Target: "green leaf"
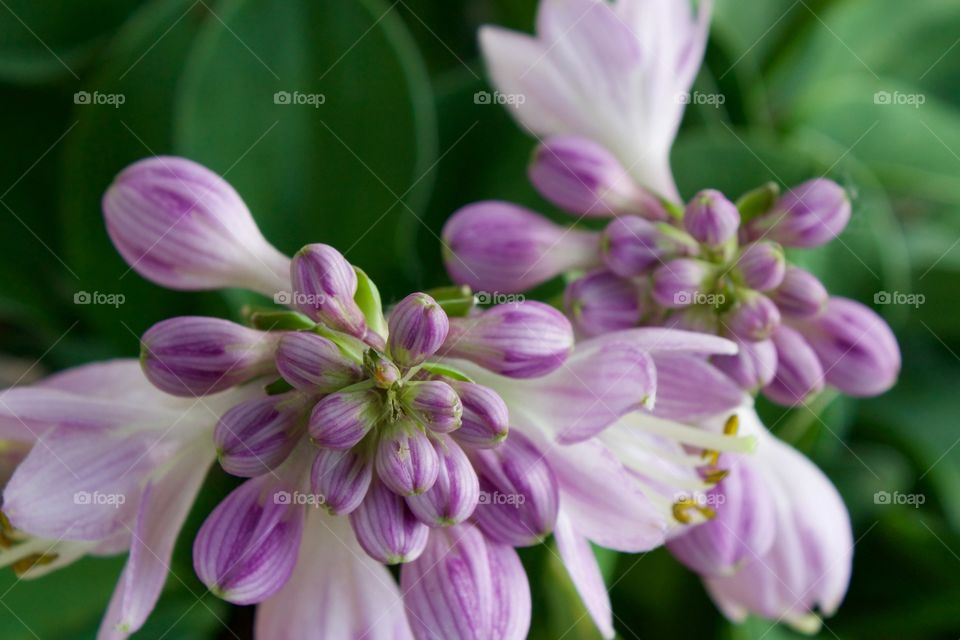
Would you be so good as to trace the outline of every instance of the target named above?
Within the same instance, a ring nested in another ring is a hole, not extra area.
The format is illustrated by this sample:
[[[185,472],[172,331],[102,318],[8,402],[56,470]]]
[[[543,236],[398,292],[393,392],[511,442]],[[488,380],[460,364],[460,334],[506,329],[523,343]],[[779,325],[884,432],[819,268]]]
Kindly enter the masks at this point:
[[[431,92],[422,64],[393,6],[374,0],[351,2],[298,0],[278,3],[261,0],[229,0],[218,7],[219,19],[205,22],[186,69],[177,108],[176,150],[224,174],[243,196],[268,239],[288,254],[313,241],[336,245],[351,262],[364,268],[390,298],[407,289],[418,270],[412,241],[431,182],[435,150],[435,134]]]
[[[381,336],[386,336],[388,332],[387,323],[384,315],[381,297],[376,285],[362,269],[354,267],[358,280],[358,287],[354,298],[364,315],[367,326],[373,331]]]
[[[92,0],[88,2],[72,2],[58,3],[55,11],[45,3],[28,0],[4,0],[0,20],[0,78],[21,82],[42,82],[63,77],[78,78],[83,61],[92,51],[96,41],[116,30],[140,2],[136,0]]]
[[[132,353],[137,347],[137,337],[154,322],[174,315],[215,310],[219,316],[222,304],[216,295],[172,292],[146,281],[123,261],[108,238],[99,202],[115,175],[131,162],[153,155],[171,152],[171,102],[179,72],[197,27],[196,13],[177,21],[192,4],[189,0],[169,2],[158,1],[145,6],[116,37],[108,52],[109,61],[84,89],[110,95],[123,95],[125,100],[119,107],[91,104],[75,106],[76,127],[64,140],[63,174],[60,186],[62,231],[65,250],[64,260],[78,276],[68,281],[71,288],[64,297],[71,301],[77,292],[124,295],[123,305],[90,304],[73,306],[71,313],[90,320],[99,335],[111,341],[113,353]]]

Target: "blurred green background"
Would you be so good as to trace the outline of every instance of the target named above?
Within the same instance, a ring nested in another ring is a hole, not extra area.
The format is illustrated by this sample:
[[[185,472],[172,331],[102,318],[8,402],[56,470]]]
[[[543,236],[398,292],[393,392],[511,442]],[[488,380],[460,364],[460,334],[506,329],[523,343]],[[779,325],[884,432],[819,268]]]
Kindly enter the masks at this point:
[[[437,235],[445,219],[462,204],[485,198],[511,199],[562,219],[528,184],[524,170],[534,143],[515,126],[503,106],[474,103],[474,92],[489,89],[476,49],[477,26],[489,22],[531,31],[534,0],[256,0],[68,1],[2,0],[0,8],[0,226],[0,377],[8,384],[93,359],[137,355],[137,336],[159,319],[183,313],[236,316],[244,293],[173,293],[146,282],[123,264],[104,232],[98,200],[114,175],[128,163],[153,154],[185,154],[224,175],[243,195],[269,240],[288,253],[313,240],[334,244],[373,276],[388,299],[445,282]],[[960,633],[960,435],[958,424],[960,215],[960,15],[955,0],[718,0],[706,63],[694,90],[724,96],[723,104],[691,104],[672,158],[683,194],[717,187],[734,196],[769,179],[787,185],[825,174],[844,184],[855,197],[854,219],[838,243],[792,257],[815,270],[837,292],[869,303],[922,293],[922,304],[886,304],[875,307],[894,325],[905,357],[900,385],[883,397],[859,402],[826,394],[810,407],[790,412],[761,407],[772,430],[811,456],[837,484],[852,514],[857,542],[853,582],[845,604],[819,635],[823,638],[957,638]],[[687,637],[779,640],[796,637],[789,630],[759,619],[734,628],[717,614],[697,581],[661,550],[641,556],[600,553],[614,602],[617,630],[625,639]],[[124,558],[87,560],[38,582],[17,582],[9,570],[0,576],[0,638],[90,638],[99,622]],[[163,600],[139,638],[248,638],[252,610],[228,607],[204,592],[192,573],[188,542],[205,513],[230,488],[232,480],[214,473],[181,541]],[[542,548],[524,552],[536,596],[532,637],[547,640],[595,637],[553,554]],[[876,504],[880,491],[923,495],[922,506]],[[79,292],[124,295],[120,306],[73,303]],[[289,105],[273,98],[277,91],[292,95]]]

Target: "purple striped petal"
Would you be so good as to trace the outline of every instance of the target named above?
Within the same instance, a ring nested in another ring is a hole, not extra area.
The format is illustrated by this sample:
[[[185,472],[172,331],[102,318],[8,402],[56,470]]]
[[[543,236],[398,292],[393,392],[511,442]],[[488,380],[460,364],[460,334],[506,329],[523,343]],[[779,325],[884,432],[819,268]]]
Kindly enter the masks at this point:
[[[824,369],[826,381],[848,395],[859,397],[873,396],[883,393],[895,384],[901,367],[901,356],[896,338],[884,320],[868,307],[849,299],[835,297],[830,300],[824,313],[816,318],[795,323],[794,328],[799,330],[816,353]]]
[[[368,555],[380,562],[391,565],[415,560],[423,551],[427,543],[429,532],[428,527],[419,521],[407,507],[404,498],[393,492],[375,476],[371,482],[367,495],[360,506],[350,514],[349,518],[358,542]]]
[[[261,602],[281,589],[292,573],[295,565],[303,527],[304,509],[302,505],[291,504],[290,496],[293,489],[268,475],[247,481],[228,495],[213,511],[199,530],[193,546],[194,567],[198,577],[213,593],[230,602],[243,605]]]
[[[766,485],[764,477],[748,458],[731,464],[726,477],[705,495],[703,503],[716,513],[715,517],[690,529],[666,544],[672,554],[689,568],[703,576],[719,577],[733,575],[741,568],[766,554],[775,540],[776,530],[774,499]]]
[[[269,640],[289,640],[350,638],[360,640],[413,640],[398,587],[386,567],[365,555],[357,543],[346,519],[327,516],[321,510],[311,509],[307,516],[307,522],[293,575],[282,590],[257,606],[254,637]]]
[[[469,205],[458,210],[445,223],[442,234],[445,247],[444,259],[448,274],[455,283],[468,285],[476,291],[491,293],[513,293],[527,290],[566,271],[590,267],[599,261],[598,234],[562,227],[525,208],[499,201],[487,201]]]
[[[657,353],[652,357],[655,363],[657,379],[657,402],[651,413],[661,418],[683,422],[695,422],[718,415],[730,413],[743,402],[744,392],[728,377],[701,357],[695,355],[671,353]]]
[[[409,496],[422,494],[433,486],[439,474],[440,464],[439,456],[430,439],[418,426],[407,420],[387,428],[380,432],[375,458],[375,467],[380,480],[393,491],[402,496]]]
[[[588,540],[576,531],[570,518],[561,510],[559,514],[554,532],[557,549],[564,565],[576,589],[602,636],[608,640],[615,637],[609,594],[603,579],[598,562]]]
[[[844,189],[833,181],[821,178],[808,181],[783,194],[771,211],[753,220],[746,227],[748,237],[754,239],[765,237],[789,247],[816,247],[831,241],[843,231],[849,221],[851,213],[850,199]]]
[[[312,397],[297,390],[283,394],[248,400],[233,407],[220,418],[214,432],[214,438],[220,463],[225,471],[239,477],[252,477],[267,473],[276,468],[286,459],[298,442],[305,429],[307,412],[312,401]]]
[[[657,303],[668,308],[682,308],[697,302],[697,298],[707,293],[707,284],[712,268],[708,263],[698,260],[686,258],[672,260],[654,270],[652,294]]]
[[[689,234],[700,242],[712,246],[718,246],[733,238],[740,225],[740,214],[736,206],[717,190],[704,190],[697,194],[690,202],[686,208],[683,220],[684,226]]]
[[[640,300],[640,290],[632,281],[618,276],[610,271],[602,269],[590,273],[576,280],[567,286],[564,296],[564,307],[577,329],[587,336],[593,336],[634,327],[639,323],[643,313]]]
[[[455,390],[448,383],[438,380],[412,382],[405,384],[398,395],[401,405],[411,417],[424,426],[437,433],[449,433],[459,428],[462,422],[463,406],[461,401]]]
[[[471,457],[480,481],[480,493],[474,517],[478,525],[491,540],[513,546],[527,546],[539,543],[551,532],[556,520],[559,496],[557,483],[550,465],[541,451],[522,435],[514,433],[498,448],[471,452]]]
[[[433,486],[421,495],[409,496],[406,500],[408,507],[421,521],[430,526],[448,526],[462,522],[474,512],[479,496],[479,481],[470,461],[459,445],[448,436],[440,436],[435,444],[440,462],[437,479]]]
[[[775,378],[762,391],[768,399],[785,406],[792,406],[803,403],[824,388],[824,372],[815,352],[799,333],[787,326],[780,326],[774,334],[772,340],[775,346],[777,355],[777,366]]]
[[[147,279],[173,289],[196,290],[236,287],[248,288],[271,296],[289,286],[289,261],[264,239],[245,204],[233,188],[218,175],[202,166],[186,159],[162,156],[142,160],[130,166],[117,176],[103,197],[102,206],[108,232],[114,245],[130,266]]]
[[[470,360],[496,373],[515,378],[528,378],[542,376],[560,367],[572,349],[574,338],[571,325],[563,314],[547,305],[532,300],[521,303],[498,305],[474,316],[462,318],[451,318],[449,335],[440,352],[445,356]]]
[[[523,406],[539,414],[542,419],[550,424],[560,442],[569,443],[585,440],[595,435],[613,423],[624,414],[641,408],[654,406],[658,386],[656,369],[649,352],[629,338],[634,334],[618,332],[580,343],[564,367],[547,376],[519,384],[516,390],[524,394]]]
[[[739,351],[734,355],[715,356],[710,360],[714,366],[728,376],[743,389],[751,393],[755,393],[772,381],[777,369],[777,350],[770,339],[758,342],[748,341],[737,341]]]
[[[786,261],[783,249],[779,244],[767,241],[762,241],[750,244],[744,248],[736,262],[736,266],[746,286],[757,291],[768,291],[779,287],[785,277]]]
[[[605,217],[634,214],[656,219],[664,219],[667,215],[661,203],[653,196],[638,187],[623,166],[607,149],[587,138],[572,136],[557,136],[550,138],[538,146],[528,172],[531,183],[550,202],[570,213],[592,217]]]
[[[402,300],[392,309],[388,322],[389,329],[388,350],[393,360],[403,367],[414,366],[421,363],[436,352],[444,342],[449,329],[449,322],[445,312],[432,297],[423,293],[413,293]]]
[[[743,295],[736,305],[728,312],[724,321],[724,326],[735,336],[745,340],[760,341],[769,338],[780,324],[781,316],[777,307],[769,298],[760,293],[750,292]]]
[[[161,441],[158,435],[151,433],[116,434],[105,430],[92,431],[58,427],[43,434],[40,444],[35,446],[16,470],[5,488],[3,496],[3,511],[13,526],[36,536],[58,540],[101,540],[121,531],[134,515],[148,474],[170,454],[170,444]]]
[[[499,394],[487,387],[473,383],[454,381],[448,382],[456,391],[461,400],[463,411],[460,428],[453,432],[453,437],[457,442],[472,448],[488,448],[496,446],[506,438],[509,430],[509,415],[507,406]]]
[[[285,333],[279,341],[276,356],[276,366],[281,376],[289,383],[297,389],[329,393],[350,385],[362,379],[362,371],[359,364],[347,358],[341,350],[330,340],[312,332],[303,331]]]
[[[825,308],[829,298],[829,294],[823,284],[812,274],[797,267],[790,265],[786,267],[783,281],[777,289],[768,294],[784,314],[804,317],[815,316],[822,312]]]
[[[185,452],[184,456],[164,474],[149,483],[141,499],[131,539],[130,554],[101,625],[98,638],[102,640],[122,640],[141,628],[156,604],[168,574],[175,542],[210,466],[213,457],[206,448],[196,447]]]
[[[348,449],[359,443],[380,418],[383,410],[381,398],[374,389],[360,389],[334,393],[323,398],[314,407],[309,419],[309,430],[311,438],[318,446],[336,449]]]
[[[404,566],[401,571],[401,588],[411,623],[417,638],[436,640],[455,638],[463,640],[485,640],[491,638],[514,640],[525,638],[530,625],[531,605],[529,586],[524,570],[515,551],[508,546],[492,543],[471,525],[461,525],[454,528],[431,530],[430,541],[423,555],[415,561]]]
[[[355,510],[362,502],[368,491],[373,473],[373,465],[364,452],[355,448],[347,450],[322,449],[318,452],[311,468],[311,487],[315,494],[323,496],[323,505],[332,515],[346,515]]]
[[[277,344],[277,334],[253,330],[223,319],[190,316],[169,319],[153,325],[141,338],[141,361],[145,375],[157,388],[174,395],[192,397],[214,393],[245,382],[274,370],[274,354]]]
[[[304,247],[295,255],[291,263],[292,303],[301,311],[313,319],[358,338],[364,338],[367,332],[364,315],[354,300],[358,285],[357,275],[354,269],[338,251],[329,245],[313,244]]]

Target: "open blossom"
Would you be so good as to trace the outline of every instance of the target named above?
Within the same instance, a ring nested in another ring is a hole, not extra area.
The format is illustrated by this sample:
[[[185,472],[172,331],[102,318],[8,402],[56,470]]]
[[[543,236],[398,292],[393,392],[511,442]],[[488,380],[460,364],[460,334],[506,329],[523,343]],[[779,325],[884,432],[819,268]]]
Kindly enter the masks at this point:
[[[574,135],[583,137],[608,149],[636,182],[637,186],[673,201],[679,200],[669,164],[669,151],[681,121],[686,96],[697,74],[706,44],[710,1],[700,2],[699,15],[695,16],[688,1],[660,2],[621,0],[610,3],[593,0],[542,0],[538,11],[535,37],[495,27],[485,27],[480,34],[481,47],[492,82],[502,93],[525,96],[512,112],[523,126],[552,145],[551,136]],[[613,188],[603,192],[629,194],[625,201],[637,200],[632,190],[616,177]],[[610,200],[615,211],[624,198],[620,195]],[[576,213],[589,213],[597,207],[582,207]],[[535,184],[545,184],[535,177]]]
[[[727,491],[728,502],[717,506],[718,517],[673,539],[668,545],[678,558],[703,576],[708,592],[724,613],[734,621],[743,621],[749,613],[783,621],[806,633],[816,632],[820,626],[819,614],[832,615],[845,595],[850,577],[854,544],[849,516],[838,492],[822,472],[801,454],[769,433],[750,406],[738,411],[741,432],[757,437],[757,453],[742,470],[721,481],[718,490]]]

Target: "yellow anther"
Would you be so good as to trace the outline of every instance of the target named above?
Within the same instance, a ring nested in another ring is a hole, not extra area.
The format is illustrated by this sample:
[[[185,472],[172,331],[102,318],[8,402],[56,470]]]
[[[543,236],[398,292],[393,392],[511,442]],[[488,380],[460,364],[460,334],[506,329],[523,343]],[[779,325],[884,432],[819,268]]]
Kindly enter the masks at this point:
[[[680,499],[673,505],[672,509],[674,518],[679,522],[683,524],[690,524],[692,521],[691,512],[697,512],[706,519],[711,519],[716,516],[716,512],[709,506],[699,504],[697,501],[690,497],[685,497]]]
[[[719,463],[720,452],[715,450],[707,449],[703,451],[701,458],[707,461],[708,466],[716,467]]]
[[[58,554],[54,553],[40,554],[42,553],[33,553],[13,563],[12,567],[17,577],[22,577],[28,571],[35,567],[40,566],[47,565],[53,562],[58,558]]]
[[[704,480],[710,484],[717,484],[729,475],[729,470],[725,469],[709,469],[704,474]]]
[[[723,430],[725,435],[732,436],[737,434],[739,429],[739,418],[737,414],[733,414],[725,422]]]
[[[14,529],[6,515],[0,510],[0,530],[4,533],[13,533]]]

